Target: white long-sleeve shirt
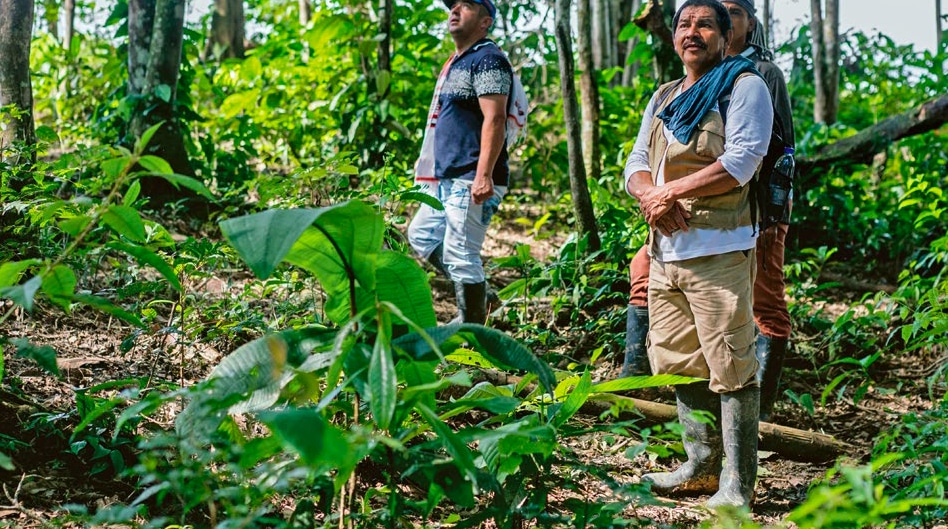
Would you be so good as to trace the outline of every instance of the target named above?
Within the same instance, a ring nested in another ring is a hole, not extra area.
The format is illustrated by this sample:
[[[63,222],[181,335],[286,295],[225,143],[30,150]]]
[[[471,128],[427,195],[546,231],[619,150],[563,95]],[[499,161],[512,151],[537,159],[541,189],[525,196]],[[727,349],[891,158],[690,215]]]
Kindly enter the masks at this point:
[[[742,186],[748,183],[754,176],[768,148],[773,124],[773,104],[766,84],[758,75],[740,77],[733,88],[725,122],[725,150],[719,160],[726,171]],[[650,249],[652,257],[664,262],[671,262],[753,248],[756,244],[756,231],[754,226],[743,226],[732,230],[701,228],[691,228],[687,231],[677,231],[668,238],[656,230],[654,234],[656,245]],[[624,172],[626,185],[632,174],[640,171],[653,172],[648,163],[648,136],[658,103],[654,94],[647,107],[634,147],[627,160]],[[664,185],[664,157],[653,179],[658,186]],[[669,145],[677,141],[671,131],[663,125],[663,131]],[[679,87],[671,97],[677,97],[681,92]],[[719,111],[716,104],[712,111]]]

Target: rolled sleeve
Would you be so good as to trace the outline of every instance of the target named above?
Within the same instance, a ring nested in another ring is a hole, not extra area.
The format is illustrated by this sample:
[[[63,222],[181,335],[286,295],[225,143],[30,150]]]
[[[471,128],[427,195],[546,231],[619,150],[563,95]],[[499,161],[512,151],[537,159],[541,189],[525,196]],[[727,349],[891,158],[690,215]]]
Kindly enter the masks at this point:
[[[651,172],[648,159],[648,139],[652,121],[654,117],[656,102],[654,93],[648,104],[633,148],[627,159],[624,171],[624,176],[625,188],[628,193],[628,184],[629,180],[634,173],[641,171]]]
[[[773,126],[773,106],[767,86],[763,79],[755,75],[742,78],[735,84],[727,111],[727,117],[725,131],[725,152],[719,159],[724,169],[742,185],[747,184],[754,176],[763,158],[767,152]]]

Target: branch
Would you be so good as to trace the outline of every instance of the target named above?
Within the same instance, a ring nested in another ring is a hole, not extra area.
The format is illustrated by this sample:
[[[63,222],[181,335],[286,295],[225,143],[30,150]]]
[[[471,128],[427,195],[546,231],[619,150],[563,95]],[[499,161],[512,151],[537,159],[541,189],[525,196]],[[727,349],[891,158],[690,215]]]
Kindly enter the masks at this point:
[[[853,163],[869,163],[875,154],[884,150],[894,142],[903,138],[921,134],[937,129],[948,122],[948,95],[941,95],[924,103],[909,111],[888,118],[852,136],[822,147],[810,156],[797,158],[797,169],[801,182],[810,181],[815,169],[823,169],[840,162]]]
[[[653,0],[649,0],[645,8],[640,15],[632,20],[636,26],[653,34],[669,45],[673,45],[673,38],[672,33],[666,22],[659,2]]]

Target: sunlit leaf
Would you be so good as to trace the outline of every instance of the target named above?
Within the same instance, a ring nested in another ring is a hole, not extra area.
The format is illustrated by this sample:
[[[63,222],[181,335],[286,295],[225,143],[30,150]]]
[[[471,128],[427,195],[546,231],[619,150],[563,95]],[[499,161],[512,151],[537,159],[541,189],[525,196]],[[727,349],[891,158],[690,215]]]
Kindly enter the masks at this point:
[[[68,310],[70,303],[70,299],[74,294],[77,281],[75,274],[72,269],[64,265],[58,265],[43,277],[42,290],[53,302]]]
[[[40,265],[43,261],[36,259],[27,259],[29,260],[5,262],[0,267],[0,288],[11,286],[18,282],[23,272],[31,267]]]
[[[131,207],[127,206],[113,205],[104,212],[102,218],[103,222],[118,234],[127,238],[135,242],[144,242],[147,236],[144,224],[138,211]]]
[[[137,245],[114,242],[107,245],[108,247],[132,256],[138,263],[144,266],[151,266],[162,275],[176,291],[181,291],[181,285],[176,273],[170,264],[163,258],[148,248]]]

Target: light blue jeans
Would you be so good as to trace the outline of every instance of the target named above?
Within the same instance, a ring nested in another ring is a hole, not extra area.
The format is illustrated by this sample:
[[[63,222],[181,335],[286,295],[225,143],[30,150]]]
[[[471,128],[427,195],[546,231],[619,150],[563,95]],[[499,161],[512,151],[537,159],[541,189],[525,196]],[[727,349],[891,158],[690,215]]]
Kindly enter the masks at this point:
[[[472,180],[446,179],[422,187],[422,191],[438,199],[444,206],[444,211],[439,211],[425,204],[421,204],[408,229],[408,240],[414,251],[425,260],[443,243],[443,262],[452,281],[468,284],[480,283],[486,279],[480,254],[489,224],[507,190],[505,186],[494,186],[494,196],[481,204],[474,204],[471,195]]]

